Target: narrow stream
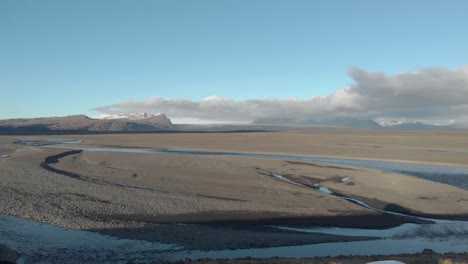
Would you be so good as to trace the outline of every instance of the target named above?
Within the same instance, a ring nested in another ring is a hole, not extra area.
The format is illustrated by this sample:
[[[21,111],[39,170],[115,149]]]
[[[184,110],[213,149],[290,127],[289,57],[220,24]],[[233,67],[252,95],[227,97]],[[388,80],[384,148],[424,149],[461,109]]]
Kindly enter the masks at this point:
[[[137,240],[119,239],[92,232],[66,229],[8,216],[0,216],[0,244],[4,244],[21,252],[21,262],[29,263],[68,262],[107,263],[126,263],[130,258],[137,263],[164,259],[169,260],[208,258],[229,258],[252,257],[260,258],[281,257],[303,257],[349,255],[379,255],[409,253],[416,253],[428,248],[440,253],[453,252],[468,252],[468,221],[439,220],[431,219],[432,224],[406,224],[385,230],[371,229],[324,227],[312,226],[308,227],[274,226],[279,229],[292,231],[357,236],[370,236],[379,238],[379,240],[352,242],[328,243],[298,246],[211,251],[190,251],[178,246]],[[122,148],[89,148],[72,146],[48,145],[47,147],[70,149],[80,149],[86,151],[101,151],[190,155],[220,155],[309,161],[366,167],[385,171],[412,172],[412,176],[434,178],[434,175],[460,178],[451,182],[467,190],[467,182],[468,168],[460,168],[374,161],[261,154],[249,154],[224,152],[152,150],[146,149]],[[287,183],[299,185],[342,198],[373,210],[391,214],[406,215],[377,209],[357,200],[339,195],[323,187],[312,187],[291,180],[278,174],[273,174],[277,179]],[[60,140],[53,140],[54,144],[61,143]]]
[[[304,187],[310,189],[314,191],[318,191],[326,194],[331,195],[358,205],[365,208],[378,212],[386,214],[401,216],[410,218],[414,218],[423,220],[427,220],[429,222],[434,222],[435,219],[424,218],[406,214],[379,209],[371,206],[362,201],[352,198],[336,193],[325,187],[321,186],[311,186],[294,181],[284,176],[275,173],[271,173],[272,176],[282,181],[287,183]]]

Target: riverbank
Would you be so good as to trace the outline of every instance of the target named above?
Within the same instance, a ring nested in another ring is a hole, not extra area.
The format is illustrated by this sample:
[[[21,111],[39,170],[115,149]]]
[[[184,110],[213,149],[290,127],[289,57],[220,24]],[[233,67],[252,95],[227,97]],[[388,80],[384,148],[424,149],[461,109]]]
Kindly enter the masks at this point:
[[[193,260],[189,263],[196,264],[361,264],[374,261],[380,261],[391,260],[400,261],[406,264],[468,264],[468,253],[452,253],[440,254],[436,253],[431,250],[426,250],[421,253],[413,254],[403,254],[383,256],[379,255],[373,256],[350,256],[328,257],[306,258],[280,258],[258,259],[253,258],[233,259],[220,259],[214,260],[210,259],[200,260]],[[187,260],[183,261],[169,262],[162,261],[152,263],[154,264],[180,264],[190,262]]]

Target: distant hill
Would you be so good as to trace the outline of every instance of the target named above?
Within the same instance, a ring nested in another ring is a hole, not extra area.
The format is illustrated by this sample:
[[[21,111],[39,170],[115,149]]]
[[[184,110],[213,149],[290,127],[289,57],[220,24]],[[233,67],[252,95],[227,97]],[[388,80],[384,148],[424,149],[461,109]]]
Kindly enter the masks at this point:
[[[413,122],[411,123],[405,123],[388,126],[384,127],[387,129],[392,130],[452,130],[457,129],[457,128],[451,125],[435,125],[427,124],[420,122]]]
[[[260,118],[253,121],[252,124],[273,125],[299,125],[303,126],[305,125],[314,126],[337,127],[361,128],[366,129],[382,129],[384,128],[372,119],[339,119],[313,120],[315,119],[300,120],[292,118]]]
[[[34,133],[61,132],[112,132],[135,131],[149,131],[171,129],[173,125],[170,119],[163,114],[162,114],[135,119],[128,118],[108,119],[99,119],[93,118],[83,115],[76,115],[61,117],[52,117],[21,119],[14,119],[0,120],[0,133],[5,134],[12,134],[19,133],[24,134],[29,133],[36,134]]]

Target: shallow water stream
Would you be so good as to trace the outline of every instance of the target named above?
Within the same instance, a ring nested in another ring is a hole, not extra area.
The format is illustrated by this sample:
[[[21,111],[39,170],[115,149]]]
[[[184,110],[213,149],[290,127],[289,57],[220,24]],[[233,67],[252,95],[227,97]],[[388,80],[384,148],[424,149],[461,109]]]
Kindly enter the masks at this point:
[[[137,240],[119,239],[92,232],[66,229],[8,216],[0,216],[0,244],[4,244],[19,251],[21,255],[20,263],[125,263],[129,260],[136,262],[148,262],[161,259],[172,260],[206,258],[228,258],[251,257],[263,258],[276,257],[303,257],[349,255],[365,255],[409,253],[416,253],[428,248],[440,253],[449,252],[468,252],[468,225],[464,222],[448,221],[450,222],[427,225],[408,224],[385,230],[321,227],[299,228],[289,227],[277,227],[302,232],[316,232],[332,234],[353,235],[368,235],[382,238],[378,240],[351,242],[328,243],[297,246],[213,251],[190,251],[178,246]]]

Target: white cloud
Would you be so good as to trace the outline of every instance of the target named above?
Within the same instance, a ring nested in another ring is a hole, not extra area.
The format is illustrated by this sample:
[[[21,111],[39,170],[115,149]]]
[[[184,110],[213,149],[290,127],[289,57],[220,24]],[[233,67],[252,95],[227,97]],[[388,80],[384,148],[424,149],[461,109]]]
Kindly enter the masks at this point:
[[[351,87],[352,92],[358,94],[366,99],[364,102],[366,108],[380,111],[402,109],[410,109],[430,107],[446,107],[467,104],[468,100],[468,66],[453,71],[443,68],[432,68],[414,72],[406,72],[398,74],[394,76],[387,76],[383,73],[378,73],[367,72],[360,69],[354,69],[350,71],[350,76],[355,80],[356,84]]]
[[[164,113],[170,117],[176,119],[187,118],[205,120],[218,120],[240,122],[250,121],[256,118],[268,118],[275,117],[280,118],[315,119],[353,117],[391,117],[433,119],[448,118],[452,119],[465,118],[468,114],[468,65],[455,70],[443,68],[432,68],[411,72],[404,72],[391,76],[378,72],[369,72],[356,68],[350,70],[349,74],[355,82],[348,87],[339,89],[330,95],[313,97],[308,99],[254,99],[239,101],[215,96],[211,96],[199,101],[183,99],[167,99],[159,97],[155,97],[140,101],[129,100],[118,104],[98,107],[95,110],[105,113],[133,113],[137,112]]]

